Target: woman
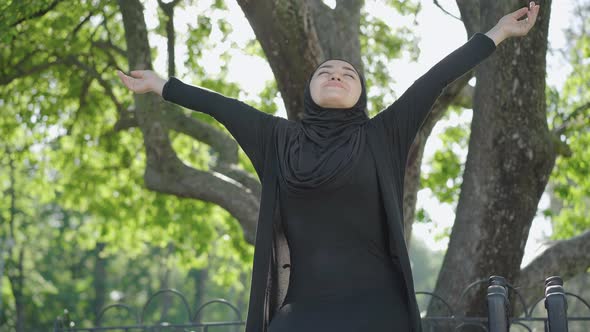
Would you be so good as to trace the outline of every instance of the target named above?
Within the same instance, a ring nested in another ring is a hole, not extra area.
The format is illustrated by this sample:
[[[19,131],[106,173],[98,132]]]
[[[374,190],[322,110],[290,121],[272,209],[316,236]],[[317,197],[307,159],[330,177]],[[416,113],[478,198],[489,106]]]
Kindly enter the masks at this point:
[[[155,92],[168,101],[209,114],[226,126],[252,161],[263,185],[246,332],[336,331],[341,332],[421,331],[419,312],[417,308],[407,250],[403,239],[402,216],[403,179],[408,151],[416,134],[434,102],[445,87],[492,54],[500,42],[509,37],[526,35],[535,22],[540,7],[531,2],[530,8],[524,7],[501,18],[497,25],[485,34],[476,33],[462,46],[447,56],[416,81],[396,102],[369,120],[366,110],[366,89],[363,76],[346,60],[332,59],[322,62],[311,76],[304,92],[304,118],[299,122],[290,121],[261,112],[243,103],[202,88],[187,85],[172,77],[167,82],[150,71],[131,71],[132,77],[118,72],[126,87],[137,93]],[[526,13],[527,20],[518,21]]]

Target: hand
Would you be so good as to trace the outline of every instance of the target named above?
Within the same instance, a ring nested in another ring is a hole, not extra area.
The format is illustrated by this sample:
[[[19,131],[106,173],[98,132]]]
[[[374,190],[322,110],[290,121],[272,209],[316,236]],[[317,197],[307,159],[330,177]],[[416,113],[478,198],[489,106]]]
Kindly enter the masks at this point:
[[[116,71],[121,80],[125,85],[129,89],[136,93],[142,94],[148,92],[154,92],[161,96],[163,87],[166,81],[150,70],[135,70],[130,72],[131,76],[126,75],[120,71]]]
[[[506,38],[513,37],[518,37],[525,36],[530,30],[534,25],[539,12],[540,5],[536,5],[534,1],[529,2],[529,7],[524,7],[502,17],[497,24],[498,28],[504,33]],[[525,13],[527,16],[526,18],[519,21],[518,19],[524,15]]]

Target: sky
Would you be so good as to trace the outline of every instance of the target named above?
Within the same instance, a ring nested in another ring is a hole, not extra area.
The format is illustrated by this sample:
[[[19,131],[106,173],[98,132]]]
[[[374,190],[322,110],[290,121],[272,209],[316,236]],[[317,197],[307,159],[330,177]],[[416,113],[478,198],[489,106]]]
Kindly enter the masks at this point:
[[[444,57],[466,42],[468,38],[463,25],[460,21],[446,14],[431,1],[422,1],[422,9],[417,18],[418,25],[413,28],[419,38],[420,57],[417,62],[410,62],[408,54],[404,54],[401,59],[392,60],[389,64],[389,71],[394,79],[390,87],[393,93],[385,100],[392,102],[406,90],[413,82]],[[226,49],[230,48],[230,41],[235,42],[238,46],[230,49],[232,59],[229,65],[229,80],[238,83],[242,90],[238,99],[256,100],[258,94],[264,87],[266,81],[275,79],[266,60],[253,56],[245,55],[242,51],[248,41],[254,38],[254,34],[245,16],[235,1],[227,1],[229,12],[228,20],[232,25],[233,31],[227,41],[216,49],[205,52],[203,62],[209,75],[215,75],[219,72],[220,64],[219,55]],[[553,1],[549,30],[549,51],[547,57],[548,69],[547,81],[550,86],[561,87],[567,77],[569,65],[554,51],[564,47],[566,40],[563,31],[567,27],[574,0]],[[413,234],[427,243],[428,247],[433,250],[444,250],[448,243],[448,239],[437,240],[437,236],[447,228],[451,227],[455,216],[453,206],[440,203],[427,188],[418,192],[418,208],[424,208],[432,219],[432,223],[414,223]],[[540,216],[534,219],[522,264],[526,265],[545,248],[544,241],[552,233],[550,221]],[[378,0],[367,0],[365,7],[370,14],[380,18],[389,23],[393,29],[402,25],[413,26],[411,18],[401,16]],[[435,151],[443,145],[437,138],[447,126],[463,123],[468,124],[471,120],[471,111],[466,111],[462,116],[452,115],[449,120],[439,122],[435,127],[425,147],[424,161],[429,160]],[[196,14],[207,10],[213,0],[197,2],[196,6],[176,11],[175,28],[179,39],[186,33],[188,24],[195,24]],[[151,34],[150,44],[158,48],[158,54],[154,64],[156,72],[165,77],[166,65],[165,38]],[[189,74],[188,69],[183,66],[188,51],[185,44],[178,40],[177,45],[177,76],[181,79]],[[149,28],[157,27],[157,1],[146,1],[146,22]],[[456,16],[460,16],[455,0],[438,0],[440,5]],[[282,100],[278,97],[275,101],[279,109],[277,116],[287,117]],[[549,202],[547,197],[543,196],[539,205],[540,209],[548,207]],[[221,40],[221,32],[213,30],[210,40]],[[324,0],[325,4],[334,7],[334,0]],[[458,151],[464,162],[467,151]],[[222,13],[211,13],[210,17],[213,19]],[[423,171],[429,168],[424,164]]]

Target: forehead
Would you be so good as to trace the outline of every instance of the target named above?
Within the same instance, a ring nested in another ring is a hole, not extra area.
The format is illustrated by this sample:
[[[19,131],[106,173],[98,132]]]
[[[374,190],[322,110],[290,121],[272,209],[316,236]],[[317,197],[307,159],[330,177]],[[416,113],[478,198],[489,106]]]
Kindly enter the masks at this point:
[[[339,68],[354,72],[354,73],[358,74],[358,72],[355,67],[351,64],[347,62],[342,60],[332,59],[333,60],[328,60],[322,63],[316,70],[316,71],[323,68]]]

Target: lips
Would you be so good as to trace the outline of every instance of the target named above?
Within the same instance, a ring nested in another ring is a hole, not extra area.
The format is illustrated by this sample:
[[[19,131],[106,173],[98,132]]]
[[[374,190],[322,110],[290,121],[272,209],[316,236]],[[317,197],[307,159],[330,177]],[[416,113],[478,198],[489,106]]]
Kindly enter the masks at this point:
[[[333,86],[343,88],[345,88],[343,84],[336,82],[332,81],[327,83],[323,86]]]

